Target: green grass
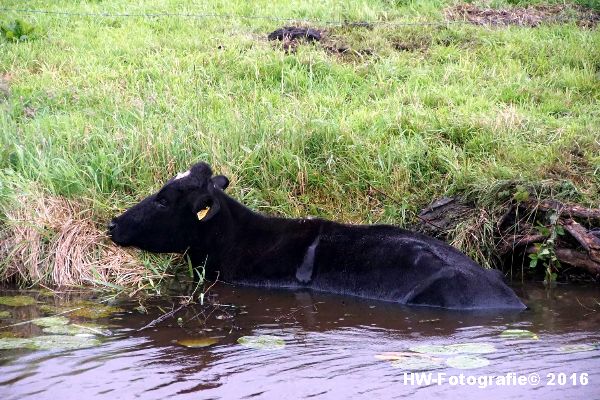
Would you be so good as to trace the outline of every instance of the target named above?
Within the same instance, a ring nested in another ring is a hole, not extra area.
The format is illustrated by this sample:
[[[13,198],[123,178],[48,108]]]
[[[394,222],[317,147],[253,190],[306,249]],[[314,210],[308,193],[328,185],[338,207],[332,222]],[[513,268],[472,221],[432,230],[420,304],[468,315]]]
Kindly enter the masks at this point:
[[[489,28],[458,24],[435,26],[376,25],[373,29],[312,24],[329,30],[329,39],[373,54],[333,55],[318,45],[301,45],[295,53],[287,53],[266,40],[267,33],[287,23],[261,19],[97,17],[9,13],[0,14],[0,23],[23,19],[37,28],[32,38],[18,43],[0,39],[0,73],[10,76],[10,95],[0,103],[0,221],[8,214],[21,189],[36,184],[51,194],[89,203],[99,224],[161,186],[164,181],[201,159],[232,179],[230,193],[253,209],[292,217],[314,215],[350,222],[409,224],[418,210],[439,196],[461,194],[486,205],[498,200],[494,189],[509,181],[536,187],[569,187],[552,193],[589,206],[600,204],[600,30],[579,28],[575,23],[527,28]],[[226,1],[196,2],[188,0],[94,1],[27,1],[27,8],[77,12],[177,12],[257,15],[320,20],[444,22],[443,8],[456,2],[439,0],[421,1]],[[2,7],[23,8],[21,0],[3,0]],[[369,189],[371,185],[398,201],[393,201]],[[509,2],[495,0],[493,6],[506,6]]]

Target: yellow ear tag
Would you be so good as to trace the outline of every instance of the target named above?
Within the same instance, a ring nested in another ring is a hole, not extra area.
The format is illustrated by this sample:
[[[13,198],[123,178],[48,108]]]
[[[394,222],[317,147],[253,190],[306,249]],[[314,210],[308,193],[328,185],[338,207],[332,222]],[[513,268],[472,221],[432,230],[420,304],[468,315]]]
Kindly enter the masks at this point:
[[[200,210],[197,214],[198,220],[201,220],[205,218],[210,209],[210,207],[206,207],[205,209]]]

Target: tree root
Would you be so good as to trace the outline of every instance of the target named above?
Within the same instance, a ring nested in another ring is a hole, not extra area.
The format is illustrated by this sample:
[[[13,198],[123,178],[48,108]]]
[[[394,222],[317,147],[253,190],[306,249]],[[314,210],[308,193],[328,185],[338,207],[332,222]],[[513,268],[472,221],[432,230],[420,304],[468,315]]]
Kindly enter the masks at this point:
[[[513,200],[487,214],[497,217],[492,222],[496,242],[491,254],[498,260],[515,260],[540,251],[541,246],[552,247],[556,258],[561,264],[573,266],[585,272],[595,279],[600,279],[600,236],[598,227],[600,223],[600,208],[587,208],[577,205],[551,200],[517,202]],[[456,198],[444,198],[433,203],[419,214],[420,221],[417,230],[451,242],[457,234],[457,227],[478,220],[474,217],[480,212],[474,205]],[[553,237],[550,233],[555,228],[559,233]],[[470,249],[460,249],[468,253]],[[474,242],[474,246],[480,245]]]

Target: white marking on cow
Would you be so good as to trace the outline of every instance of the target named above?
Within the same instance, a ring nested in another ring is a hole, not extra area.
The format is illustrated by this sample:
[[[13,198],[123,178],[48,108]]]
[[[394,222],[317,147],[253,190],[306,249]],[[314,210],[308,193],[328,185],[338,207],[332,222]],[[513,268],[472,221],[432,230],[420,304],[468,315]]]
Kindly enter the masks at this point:
[[[186,170],[188,171],[178,173],[174,179],[174,180],[178,180],[186,177],[189,176],[190,172],[190,170]]]
[[[317,235],[315,239],[312,243],[307,249],[302,264],[298,268],[296,274],[297,280],[303,283],[307,283],[310,282],[313,273],[315,256],[316,249],[319,243],[320,235]]]

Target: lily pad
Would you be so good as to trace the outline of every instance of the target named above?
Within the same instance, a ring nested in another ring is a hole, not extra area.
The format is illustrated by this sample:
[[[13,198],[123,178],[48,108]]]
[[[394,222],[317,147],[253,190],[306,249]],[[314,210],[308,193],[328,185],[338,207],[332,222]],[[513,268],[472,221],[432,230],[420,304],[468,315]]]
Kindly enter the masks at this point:
[[[66,325],[70,322],[69,319],[63,316],[54,316],[52,317],[45,317],[32,320],[31,323],[43,327],[54,327],[59,326]]]
[[[29,338],[21,338],[5,337],[0,339],[0,350],[4,350],[13,349],[23,348],[34,349],[35,347],[33,341]]]
[[[72,323],[74,324],[51,326],[43,329],[44,333],[59,335],[82,335],[95,336],[93,335],[111,336],[113,333],[104,326],[96,324],[90,323],[84,323],[76,324]]]
[[[124,310],[118,307],[95,303],[86,301],[81,303],[77,304],[77,307],[82,307],[68,314],[71,316],[76,317],[80,317],[90,319],[98,319],[110,317],[113,314],[121,312],[124,312]]]
[[[492,345],[487,343],[458,343],[460,344],[444,345],[420,345],[409,348],[410,350],[419,353],[442,355],[471,354],[485,354],[495,352],[496,348]]]
[[[459,369],[474,369],[483,367],[488,365],[491,363],[488,359],[471,355],[462,355],[453,357],[446,360],[446,364],[451,367]]]
[[[27,337],[27,336],[24,332],[20,331],[0,331],[0,339],[7,338],[20,338]]]
[[[98,346],[101,342],[95,338],[84,335],[71,336],[59,335],[44,335],[31,338],[35,348],[42,350],[70,350]]]
[[[436,361],[418,358],[403,358],[405,359],[395,360],[391,362],[392,367],[408,371],[416,372],[417,371],[428,371],[443,368],[443,365],[441,361]]]
[[[269,335],[260,335],[258,336],[245,336],[241,337],[236,341],[240,344],[246,347],[257,349],[266,350],[278,350],[284,348],[286,342],[281,338]]]
[[[382,360],[390,360],[392,367],[408,371],[425,371],[442,368],[443,366],[443,359],[434,357],[424,354],[409,352],[386,352],[375,356],[375,358]]]
[[[43,304],[38,306],[38,310],[39,310],[45,314],[56,314],[63,313],[70,310],[70,309],[77,308],[72,306],[71,307],[63,306],[57,306],[45,304]]]
[[[11,313],[8,311],[0,311],[0,319],[10,318],[11,317]]]
[[[176,343],[182,346],[190,348],[201,348],[210,346],[220,341],[216,338],[205,337],[201,338],[193,338],[178,340]]]
[[[561,346],[559,349],[560,352],[567,353],[583,352],[592,351],[600,349],[600,346],[591,344],[572,344],[574,345],[569,345]]]
[[[114,325],[106,326],[88,322],[81,323],[73,323],[72,325],[83,329],[87,331],[87,333],[91,333],[104,336],[112,336],[113,332],[107,328],[111,327],[115,327]]]
[[[459,354],[486,354],[495,352],[496,350],[495,346],[491,344],[487,343],[458,343],[460,344],[455,344],[447,346],[449,348],[456,351]]]
[[[518,329],[507,329],[500,333],[500,337],[508,339],[524,339],[537,340],[539,339],[538,335],[528,330]]]
[[[19,295],[21,296],[4,296],[0,297],[0,304],[3,305],[15,307],[28,306],[36,304],[36,300],[29,296],[25,296]]]
[[[84,328],[72,325],[60,325],[58,326],[52,326],[44,328],[43,331],[44,333],[58,335],[71,335],[86,334],[90,334],[93,336],[92,332]]]
[[[431,354],[440,355],[452,355],[461,353],[456,349],[452,348],[451,346],[439,345],[418,345],[410,348],[411,351],[419,353]]]

